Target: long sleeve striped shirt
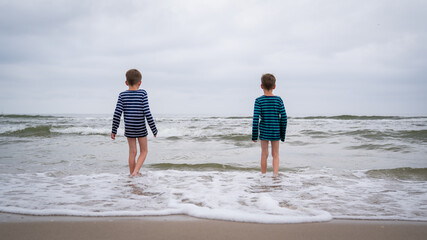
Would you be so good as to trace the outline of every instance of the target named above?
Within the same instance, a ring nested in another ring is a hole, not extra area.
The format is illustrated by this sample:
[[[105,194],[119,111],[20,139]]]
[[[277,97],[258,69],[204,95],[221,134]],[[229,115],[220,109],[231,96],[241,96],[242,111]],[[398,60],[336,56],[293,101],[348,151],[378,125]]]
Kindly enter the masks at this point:
[[[121,116],[123,112],[124,117],[125,131],[125,136],[131,138],[144,137],[148,135],[146,127],[145,119],[147,119],[148,124],[150,127],[153,135],[157,135],[157,129],[153,118],[150,111],[147,94],[145,90],[140,89],[138,90],[127,90],[120,93],[118,99],[115,110],[113,118],[112,131],[113,134],[117,134],[117,130],[120,124]]]
[[[286,131],[287,125],[287,117],[285,108],[282,99],[278,96],[267,96],[263,95],[255,100],[254,109],[252,129],[252,140],[254,141],[259,139],[262,140],[276,141],[281,140],[283,143],[285,140]]]

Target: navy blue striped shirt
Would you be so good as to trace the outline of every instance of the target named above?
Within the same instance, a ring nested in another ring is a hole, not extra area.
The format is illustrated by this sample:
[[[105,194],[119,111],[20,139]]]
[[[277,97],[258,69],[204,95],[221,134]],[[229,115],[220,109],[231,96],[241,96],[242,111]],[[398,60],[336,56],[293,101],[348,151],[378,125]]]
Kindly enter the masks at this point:
[[[121,116],[123,112],[124,117],[125,131],[125,136],[131,138],[144,137],[148,135],[145,120],[146,118],[153,134],[153,135],[157,135],[157,129],[155,123],[151,114],[148,102],[148,97],[146,91],[142,89],[137,90],[127,90],[120,93],[118,99],[115,111],[113,118],[112,131],[113,134],[117,134],[117,130],[120,124]]]
[[[257,140],[259,135],[260,140],[278,141],[279,140],[284,141],[285,139],[287,124],[287,117],[284,105],[282,99],[278,96],[266,96],[264,95],[255,99],[253,120],[252,135],[252,140]]]

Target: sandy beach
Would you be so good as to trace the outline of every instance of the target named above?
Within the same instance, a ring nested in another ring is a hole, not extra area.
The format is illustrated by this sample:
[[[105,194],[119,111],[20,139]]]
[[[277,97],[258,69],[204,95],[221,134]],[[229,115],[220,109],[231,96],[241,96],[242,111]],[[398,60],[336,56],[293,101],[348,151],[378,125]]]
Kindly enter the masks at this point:
[[[405,239],[427,239],[427,222],[403,221],[377,221],[355,220],[335,220],[323,223],[277,224],[265,224],[245,223],[199,219],[185,216],[149,217],[90,217],[32,216],[12,214],[0,214],[0,234],[3,239],[60,239],[64,240],[71,239],[175,239],[249,239],[296,239],[326,239],[330,240],[339,239],[362,239],[366,240],[373,239],[377,240],[384,239],[390,240]]]

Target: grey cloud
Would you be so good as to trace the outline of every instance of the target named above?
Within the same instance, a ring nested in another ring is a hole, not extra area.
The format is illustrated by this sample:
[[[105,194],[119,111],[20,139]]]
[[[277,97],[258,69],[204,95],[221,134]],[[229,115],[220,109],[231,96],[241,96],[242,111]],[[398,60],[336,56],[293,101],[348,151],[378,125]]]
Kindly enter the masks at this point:
[[[427,49],[425,45],[427,38],[427,23],[423,19],[426,3],[422,1],[172,1],[125,1],[104,3],[89,1],[12,1],[0,3],[0,93],[9,99],[26,100],[24,96],[12,91],[23,83],[53,97],[64,88],[77,92],[102,92],[106,95],[95,94],[100,101],[92,99],[81,112],[103,112],[110,107],[101,102],[110,104],[115,101],[115,94],[123,88],[124,73],[127,69],[135,67],[143,71],[143,86],[152,91],[152,103],[159,112],[185,111],[178,106],[191,106],[194,113],[206,111],[250,114],[253,98],[260,94],[259,81],[261,73],[272,72],[278,77],[277,94],[284,95],[290,108],[296,114],[328,114],[353,113],[351,109],[357,109],[354,114],[372,113],[385,114],[425,114],[426,103],[422,101],[427,84],[424,80],[427,73]],[[62,106],[47,102],[49,111],[70,112],[77,110],[64,100]],[[1,104],[0,111],[28,111],[23,104],[12,106]],[[173,105],[160,98],[166,92],[170,99],[175,99]],[[227,104],[222,100],[228,97],[234,98],[234,105]],[[397,110],[393,106],[400,98],[402,102]],[[414,96],[401,98],[392,96],[401,94]],[[372,96],[378,96],[377,104],[371,102]],[[211,109],[206,110],[202,106],[210,102]],[[84,101],[84,94],[75,101]]]

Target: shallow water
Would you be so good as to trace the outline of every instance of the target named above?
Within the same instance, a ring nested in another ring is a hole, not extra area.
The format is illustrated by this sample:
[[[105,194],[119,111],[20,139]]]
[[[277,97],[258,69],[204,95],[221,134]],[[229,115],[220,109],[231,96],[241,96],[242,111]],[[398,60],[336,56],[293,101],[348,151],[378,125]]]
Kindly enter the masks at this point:
[[[158,138],[149,137],[149,155],[138,177],[128,177],[127,146],[122,127],[115,142],[110,139],[111,119],[109,115],[72,115],[48,116],[0,115],[0,211],[39,215],[124,216],[185,214],[203,218],[253,222],[299,222],[326,221],[332,218],[427,220],[427,117],[413,117],[349,116],[290,118],[286,142],[280,144],[280,176],[274,179],[271,174],[271,159],[269,159],[269,173],[264,176],[260,174],[259,161],[260,145],[251,141],[251,117],[165,116],[157,116],[156,121],[159,132]]]

